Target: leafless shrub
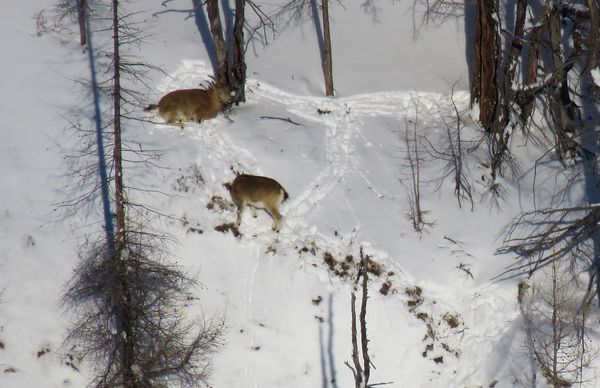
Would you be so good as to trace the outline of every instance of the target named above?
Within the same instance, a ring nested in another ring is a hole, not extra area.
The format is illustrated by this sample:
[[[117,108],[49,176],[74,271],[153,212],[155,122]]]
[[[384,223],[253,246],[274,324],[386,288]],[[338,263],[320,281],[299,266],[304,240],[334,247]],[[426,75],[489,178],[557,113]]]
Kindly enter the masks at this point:
[[[497,180],[490,180],[487,185],[484,189],[482,196],[482,200],[487,201],[491,209],[495,209],[501,212],[502,205],[508,197],[509,189],[506,184]]]
[[[529,290],[525,292],[526,296],[520,305],[527,336],[526,343],[527,349],[531,356],[538,364],[542,374],[550,386],[557,387],[568,387],[576,383],[588,382],[591,363],[598,353],[591,345],[591,341],[588,335],[588,325],[590,306],[592,299],[579,291],[569,272],[565,270],[565,266],[554,261],[545,273],[545,279],[539,282],[535,282]]]
[[[454,184],[454,190],[459,206],[462,207],[462,201],[465,200],[469,201],[471,210],[473,210],[474,204],[471,184],[468,175],[468,164],[466,158],[467,154],[477,146],[477,142],[463,138],[463,131],[465,127],[462,117],[464,115],[460,112],[454,97],[456,82],[452,84],[450,100],[453,112],[453,116],[449,117],[441,117],[446,129],[447,140],[443,142],[444,146],[439,149],[426,138],[424,138],[428,146],[428,151],[436,158],[445,161],[445,166],[442,175],[439,180],[438,189],[446,179],[451,178]]]
[[[193,387],[200,383],[206,384],[211,371],[210,362],[211,356],[221,345],[223,321],[205,322],[200,327],[183,318],[180,310],[188,302],[187,291],[195,282],[176,267],[159,258],[166,253],[161,247],[163,237],[145,232],[130,231],[121,258],[109,255],[105,242],[92,242],[84,247],[82,260],[69,284],[63,298],[63,306],[77,318],[64,344],[75,358],[88,361],[96,373],[94,384],[99,387],[112,387],[122,385],[130,387],[156,387],[174,384]]]
[[[422,151],[420,142],[420,138],[417,134],[419,123],[420,98],[413,95],[412,99],[415,110],[415,118],[411,121],[406,118],[406,128],[404,141],[406,145],[406,156],[404,159],[409,171],[408,177],[409,185],[408,200],[409,198],[409,218],[412,222],[414,230],[421,233],[425,227],[432,224],[425,221],[424,216],[427,212],[421,208],[421,187],[422,183],[421,176],[421,167],[424,161],[422,155]]]

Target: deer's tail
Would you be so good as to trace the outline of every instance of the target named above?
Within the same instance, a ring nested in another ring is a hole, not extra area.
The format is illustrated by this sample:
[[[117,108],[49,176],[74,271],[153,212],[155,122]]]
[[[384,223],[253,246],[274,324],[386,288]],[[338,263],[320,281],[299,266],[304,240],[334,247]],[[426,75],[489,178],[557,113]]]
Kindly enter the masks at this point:
[[[156,104],[151,104],[147,106],[144,109],[144,111],[149,112],[147,111],[152,111],[158,109],[158,105]]]

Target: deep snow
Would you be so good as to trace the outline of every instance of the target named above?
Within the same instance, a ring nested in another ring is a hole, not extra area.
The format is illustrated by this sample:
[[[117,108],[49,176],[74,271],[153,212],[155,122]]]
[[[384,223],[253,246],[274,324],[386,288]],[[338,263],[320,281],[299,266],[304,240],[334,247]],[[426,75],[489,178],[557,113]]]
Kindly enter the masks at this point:
[[[487,173],[483,149],[468,156],[475,201],[473,212],[466,203],[459,209],[450,180],[438,186],[444,160],[424,153],[422,205],[431,224],[423,233],[415,233],[407,216],[410,175],[406,165],[406,134],[416,122],[418,133],[442,148],[453,113],[451,96],[463,114],[464,137],[476,140],[480,131],[469,114],[463,25],[460,19],[414,33],[412,13],[406,3],[375,1],[379,10],[376,19],[358,4],[332,4],[335,98],[324,97],[315,27],[310,16],[286,26],[281,20],[280,35],[267,46],[252,45],[248,57],[247,103],[234,107],[228,116],[180,128],[162,124],[132,123],[125,129],[124,140],[133,146],[161,150],[160,167],[127,165],[125,180],[153,191],[131,193],[134,199],[170,217],[157,219],[157,225],[178,239],[171,258],[200,280],[188,312],[191,319],[224,318],[227,328],[225,344],[214,359],[213,387],[353,387],[351,370],[343,363],[350,360],[350,297],[354,276],[337,276],[347,255],[357,260],[361,246],[382,269],[369,286],[368,328],[370,352],[374,366],[370,382],[390,382],[393,387],[531,386],[530,362],[524,355],[524,339],[516,297],[518,279],[495,280],[514,258],[494,254],[505,225],[518,211],[532,207],[532,171],[525,171],[517,183],[506,182],[510,190],[500,212],[482,198]],[[67,199],[76,183],[67,175],[65,157],[78,143],[68,125],[81,108],[90,115],[88,94],[71,79],[88,76],[86,57],[77,46],[75,34],[61,44],[50,34],[37,35],[34,14],[54,3],[48,0],[39,4],[8,2],[3,9],[0,34],[8,59],[0,64],[3,79],[1,163],[0,210],[0,285],[4,290],[0,312],[0,387],[82,387],[90,378],[85,363],[70,367],[67,349],[59,349],[69,322],[58,301],[78,261],[77,246],[97,227],[99,209],[65,218],[55,205]],[[190,0],[152,4],[134,3],[152,36],[139,54],[145,61],[162,67],[168,76],[157,74],[147,102],[153,102],[165,92],[202,83],[212,71]],[[272,233],[268,214],[244,215],[240,238],[213,229],[236,218],[223,183],[233,180],[234,171],[266,175],[277,179],[291,195],[282,208],[285,219],[281,234]],[[457,81],[452,97],[449,84]],[[553,183],[537,180],[542,188]],[[214,197],[224,198],[222,208]],[[448,324],[452,316],[459,325]]]

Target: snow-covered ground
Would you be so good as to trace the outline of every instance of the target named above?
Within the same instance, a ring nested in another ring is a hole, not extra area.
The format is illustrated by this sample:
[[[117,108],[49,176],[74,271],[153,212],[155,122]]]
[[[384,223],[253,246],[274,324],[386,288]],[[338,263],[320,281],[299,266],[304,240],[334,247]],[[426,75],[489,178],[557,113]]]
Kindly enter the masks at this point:
[[[410,173],[406,161],[406,133],[416,126],[419,134],[441,149],[447,139],[446,126],[454,117],[452,98],[463,114],[464,138],[475,139],[481,134],[470,116],[462,19],[414,32],[415,17],[405,3],[377,1],[377,17],[358,4],[331,5],[336,98],[324,98],[321,65],[312,17],[280,27],[280,35],[267,46],[252,46],[248,53],[247,103],[233,108],[228,118],[223,116],[184,128],[140,122],[125,128],[124,140],[134,147],[161,150],[160,167],[126,166],[125,179],[149,191],[131,193],[132,198],[172,218],[159,219],[160,227],[177,239],[171,258],[191,274],[198,274],[197,301],[188,309],[191,318],[224,317],[227,329],[224,347],[216,354],[211,382],[214,387],[306,387],[343,388],[353,386],[352,372],[344,363],[350,360],[350,295],[361,248],[377,265],[372,272],[367,315],[370,354],[374,365],[370,381],[396,387],[428,387],[531,386],[531,362],[525,357],[523,332],[516,296],[518,279],[494,280],[514,259],[494,254],[506,223],[521,210],[532,207],[532,172],[526,171],[517,183],[505,182],[510,190],[499,211],[482,198],[487,172],[483,148],[469,155],[469,176],[472,180],[475,206],[458,206],[451,181],[439,182],[445,163],[439,156],[423,153],[421,196],[427,227],[423,233],[414,232],[409,216]],[[4,118],[0,146],[0,287],[4,289],[0,306],[0,387],[82,387],[91,379],[85,364],[71,365],[67,350],[60,347],[70,320],[60,308],[61,293],[78,261],[77,249],[99,218],[100,210],[69,217],[54,209],[74,191],[64,159],[78,142],[68,128],[80,108],[89,109],[88,95],[71,79],[88,76],[86,57],[77,47],[75,34],[62,44],[49,34],[37,36],[34,15],[54,2],[8,2],[3,9],[0,31],[6,58],[1,62],[2,88],[0,108]],[[189,1],[175,0],[166,3],[137,4],[152,36],[139,54],[145,61],[162,67],[169,76],[155,75],[150,103],[172,89],[195,86],[213,72]],[[280,233],[271,232],[271,218],[263,211],[255,219],[244,213],[240,239],[214,228],[236,219],[224,184],[234,179],[234,171],[265,175],[277,179],[291,195],[281,208],[286,220]],[[449,84],[459,81],[452,96]]]

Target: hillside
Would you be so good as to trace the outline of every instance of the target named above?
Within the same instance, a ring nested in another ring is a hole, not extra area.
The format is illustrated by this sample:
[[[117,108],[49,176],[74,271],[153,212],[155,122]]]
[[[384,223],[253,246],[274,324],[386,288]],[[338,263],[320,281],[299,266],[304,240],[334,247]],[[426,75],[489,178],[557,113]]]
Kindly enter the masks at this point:
[[[449,128],[457,125],[456,106],[464,139],[475,144],[482,134],[470,111],[462,20],[425,28],[407,5],[396,2],[376,2],[375,14],[357,4],[335,5],[332,10],[335,98],[324,98],[317,42],[311,17],[279,25],[279,35],[266,46],[251,46],[248,59],[247,102],[212,120],[180,127],[141,121],[128,124],[123,137],[128,147],[159,151],[157,164],[127,164],[125,172],[128,185],[145,189],[129,193],[132,199],[161,214],[152,225],[174,237],[171,260],[199,279],[186,312],[194,320],[225,319],[226,340],[214,359],[213,387],[352,387],[350,324],[350,297],[361,252],[372,260],[367,316],[370,354],[374,365],[370,381],[396,387],[505,387],[533,385],[517,297],[518,278],[497,279],[515,258],[496,254],[505,226],[519,211],[532,208],[534,172],[540,192],[554,184],[553,171],[525,171],[516,180],[505,179],[506,198],[495,207],[486,196],[485,145],[475,148],[467,157],[474,207],[466,200],[459,206],[451,179],[442,180],[448,161],[433,150],[445,150]],[[39,4],[7,4],[0,35],[11,54],[0,69],[4,79],[1,161],[3,184],[0,188],[0,285],[4,290],[0,312],[0,387],[84,387],[90,378],[87,364],[69,358],[69,350],[60,347],[70,320],[59,301],[78,261],[78,248],[98,226],[102,211],[96,207],[69,217],[57,206],[76,192],[78,182],[66,173],[69,155],[80,145],[69,124],[91,113],[88,93],[72,80],[89,74],[85,55],[77,46],[75,34],[60,42],[48,32],[36,37],[35,13],[54,4],[49,0]],[[213,72],[192,7],[194,2],[174,0],[161,5],[131,3],[152,35],[137,55],[165,71],[154,75],[149,104],[170,90],[197,86]],[[245,212],[238,236],[214,229],[235,220],[235,212],[225,185],[238,171],[276,178],[291,195],[281,208],[286,221],[280,233],[271,232],[271,218],[261,210],[255,220]],[[421,201],[427,224],[422,232],[414,231],[409,215],[412,176],[408,159],[413,133],[426,140],[421,157]],[[537,160],[538,152],[516,133],[513,141],[523,161]],[[140,117],[159,120],[140,111]]]

